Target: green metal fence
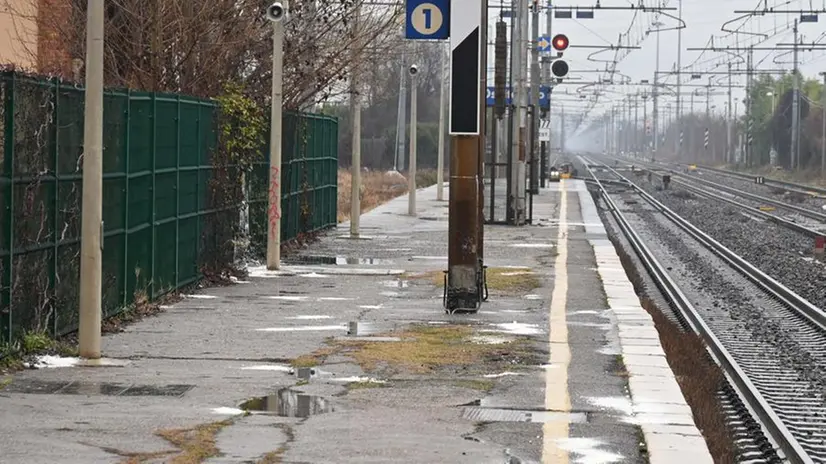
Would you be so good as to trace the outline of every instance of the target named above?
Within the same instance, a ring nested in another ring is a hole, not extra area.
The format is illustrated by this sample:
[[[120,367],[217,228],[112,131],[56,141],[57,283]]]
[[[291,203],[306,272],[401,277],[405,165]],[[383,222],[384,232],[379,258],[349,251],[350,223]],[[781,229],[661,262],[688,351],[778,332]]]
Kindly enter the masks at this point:
[[[237,169],[216,161],[218,110],[215,102],[171,94],[125,91],[107,91],[104,97],[103,210],[104,229],[103,270],[103,311],[111,316],[133,302],[136,295],[144,294],[150,299],[200,279],[206,263],[226,262],[234,257],[233,242],[238,229],[241,194],[220,195],[214,186],[238,179]],[[78,304],[84,91],[70,84],[37,79],[6,71],[0,79],[0,150],[0,343],[24,331],[35,330],[58,334],[75,330],[78,322]],[[280,214],[284,241],[304,232],[319,229],[336,223],[336,120],[316,116],[285,114],[282,210]],[[268,213],[266,209],[267,187],[255,182],[268,179],[265,162],[254,170],[250,184],[253,237],[265,237]]]
[[[336,118],[321,115],[288,113],[283,114],[282,166],[280,171],[282,196],[280,209],[268,210],[270,178],[276,173],[271,171],[269,165],[269,142],[264,149],[267,156],[255,165],[249,181],[250,236],[252,248],[259,250],[265,248],[268,222],[281,218],[281,240],[287,240],[337,224],[337,182],[338,160],[337,152],[338,128]]]

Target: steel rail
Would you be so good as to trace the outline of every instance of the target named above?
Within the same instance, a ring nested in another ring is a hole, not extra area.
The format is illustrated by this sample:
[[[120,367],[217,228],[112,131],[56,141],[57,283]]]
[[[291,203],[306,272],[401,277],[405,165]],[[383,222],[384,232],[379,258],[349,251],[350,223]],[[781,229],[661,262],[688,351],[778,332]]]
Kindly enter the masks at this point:
[[[759,208],[750,206],[732,199],[714,193],[692,185],[685,181],[678,178],[673,180],[684,188],[697,194],[713,200],[717,200],[725,202],[757,214],[763,218],[787,228],[811,237],[816,237],[824,235],[820,232],[761,210]]]
[[[781,187],[787,190],[805,194],[809,194],[813,192],[820,194],[826,195],[826,189],[787,181],[783,181],[753,174],[744,173],[717,168],[701,165],[695,165],[699,169],[706,170],[728,176],[752,181],[757,177],[763,177],[765,184],[763,185],[773,185]]]
[[[789,204],[789,203],[754,194],[730,187],[708,180],[686,175],[672,169],[668,169],[669,172],[684,178],[688,178],[722,191],[753,200],[770,204],[778,207],[796,212],[806,217],[817,220],[822,222],[826,222],[826,214],[816,212],[809,209]]]
[[[814,463],[762,395],[708,326],[666,270],[657,260],[618,208],[589,166],[585,166],[593,176],[603,198],[621,230],[668,301],[676,307],[693,331],[702,337],[711,356],[723,369],[730,383],[761,423],[767,434],[774,442],[786,459],[793,463]],[[606,165],[612,171],[621,179],[623,179],[652,205],[684,230],[741,272],[750,269],[758,273],[762,273],[663,205],[642,189]],[[766,288],[763,283],[756,283],[785,303],[791,305],[786,298],[778,295],[776,291]],[[789,290],[785,290],[791,295],[811,306]],[[754,280],[753,274],[747,274],[750,280]],[[826,320],[822,312],[812,306]],[[764,274],[765,279],[774,280]],[[774,282],[778,286],[784,288],[780,283]],[[738,259],[741,263],[735,264]]]
[[[675,170],[664,163],[660,163],[654,164],[646,162],[637,162],[643,166],[651,166],[661,170],[667,171],[682,178],[690,179],[697,182],[734,195],[769,204],[788,210],[793,211],[803,216],[822,222],[826,223],[826,214],[820,213],[807,208],[803,208],[789,203],[755,194],[751,193],[694,176],[689,176],[682,172]],[[713,169],[703,167],[700,169],[708,169],[714,171]],[[753,180],[753,176],[748,178]],[[807,192],[797,192],[807,194]]]

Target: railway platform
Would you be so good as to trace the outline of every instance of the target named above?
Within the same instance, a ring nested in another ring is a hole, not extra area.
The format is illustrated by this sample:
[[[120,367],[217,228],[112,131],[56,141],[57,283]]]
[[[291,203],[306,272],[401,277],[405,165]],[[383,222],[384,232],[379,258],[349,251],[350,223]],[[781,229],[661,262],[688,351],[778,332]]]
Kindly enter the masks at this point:
[[[16,373],[0,390],[0,412],[10,420],[0,421],[0,441],[4,463],[170,462],[174,455],[188,458],[180,462],[277,462],[658,463],[709,463],[713,461],[663,353],[653,320],[640,305],[583,181],[567,179],[551,185],[534,198],[534,224],[525,227],[487,226],[484,247],[490,297],[477,314],[446,314],[442,306],[441,274],[447,265],[447,202],[435,200],[435,187],[419,190],[417,217],[408,216],[405,195],[362,215],[360,239],[350,239],[346,222],[272,272],[252,265],[249,277],[226,287],[206,288],[167,307],[163,313],[128,326],[122,332],[104,337],[104,355],[123,362],[121,367],[91,368],[72,367],[73,359],[40,358],[41,368]]]

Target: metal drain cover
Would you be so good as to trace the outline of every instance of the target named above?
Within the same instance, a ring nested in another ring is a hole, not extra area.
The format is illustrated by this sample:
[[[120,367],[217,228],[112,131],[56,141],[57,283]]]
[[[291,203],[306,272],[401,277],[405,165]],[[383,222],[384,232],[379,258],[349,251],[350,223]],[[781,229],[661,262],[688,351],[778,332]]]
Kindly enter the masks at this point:
[[[462,417],[467,420],[483,422],[520,422],[543,423],[561,421],[565,420],[569,423],[587,423],[587,417],[585,413],[575,412],[570,413],[554,411],[536,411],[512,409],[504,409],[473,407],[463,409]]]

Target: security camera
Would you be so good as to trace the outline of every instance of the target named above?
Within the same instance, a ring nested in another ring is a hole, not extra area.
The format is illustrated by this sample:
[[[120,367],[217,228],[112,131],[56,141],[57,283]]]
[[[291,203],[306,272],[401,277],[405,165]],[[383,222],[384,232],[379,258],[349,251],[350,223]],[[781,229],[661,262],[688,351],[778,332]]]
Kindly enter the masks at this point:
[[[267,19],[274,22],[282,21],[286,14],[287,6],[279,2],[273,2],[268,8],[267,6],[266,15]]]
[[[418,72],[418,68],[417,65],[413,64],[415,65],[411,65],[409,69],[409,73],[411,76],[415,76]]]

